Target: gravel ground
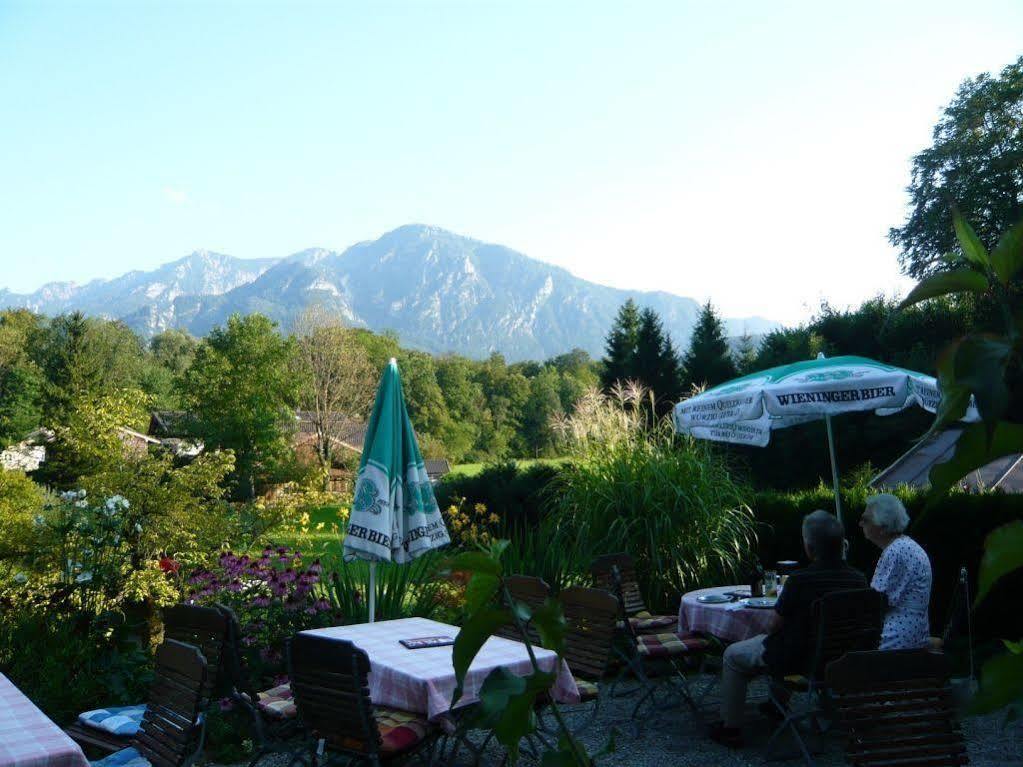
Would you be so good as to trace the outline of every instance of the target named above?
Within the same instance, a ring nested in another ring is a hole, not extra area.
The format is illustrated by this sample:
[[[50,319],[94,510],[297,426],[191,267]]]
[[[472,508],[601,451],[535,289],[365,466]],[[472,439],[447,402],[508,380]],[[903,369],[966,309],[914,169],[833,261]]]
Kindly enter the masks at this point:
[[[636,767],[740,767],[765,765],[764,747],[775,726],[757,713],[755,706],[766,696],[766,687],[755,682],[751,688],[745,748],[729,749],[712,742],[706,735],[706,724],[687,707],[661,707],[651,710],[638,728],[630,720],[635,698],[627,697],[604,701],[598,718],[580,737],[591,753],[603,748],[612,727],[617,727],[616,751],[600,759],[599,765],[628,765]],[[963,722],[971,764],[980,767],[1021,767],[1023,763],[1023,720],[1002,727],[1002,716],[970,717]],[[833,735],[824,738],[817,749],[812,746],[818,767],[835,767],[845,764],[840,736]],[[770,762],[785,767],[804,764],[789,739],[778,747],[791,757]],[[481,764],[485,767],[501,765],[504,754],[502,749],[491,744],[485,751]],[[702,720],[716,719],[716,700],[712,691],[704,701]],[[288,767],[285,756],[273,756],[261,761],[259,767]],[[588,718],[587,713],[567,713],[568,725],[581,724]],[[469,767],[474,762],[464,749],[455,763],[459,767]],[[536,763],[524,752],[520,764],[531,765]]]

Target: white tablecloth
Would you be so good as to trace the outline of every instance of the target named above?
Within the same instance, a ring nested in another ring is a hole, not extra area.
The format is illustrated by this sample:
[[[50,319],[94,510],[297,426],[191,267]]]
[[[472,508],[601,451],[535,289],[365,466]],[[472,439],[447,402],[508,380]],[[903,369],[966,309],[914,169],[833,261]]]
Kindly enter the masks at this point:
[[[698,590],[684,594],[681,600],[679,615],[679,631],[695,631],[709,634],[727,642],[739,641],[770,632],[776,615],[773,609],[748,608],[737,602],[709,604],[699,602],[698,597],[703,595],[743,590],[748,593],[749,587],[733,585]]]
[[[368,654],[371,666],[369,677],[370,696],[374,703],[426,714],[429,719],[437,719],[449,711],[452,694],[456,685],[452,659],[452,646],[409,650],[398,640],[434,636],[457,636],[458,627],[423,618],[408,618],[396,620],[310,630],[306,634],[350,641]],[[502,666],[518,676],[526,676],[533,672],[524,644],[503,638],[491,637],[476,656],[466,676],[463,694],[456,707],[463,707],[478,701],[479,688],[492,670]],[[579,691],[565,661],[558,663],[556,682],[550,693],[555,700],[568,703],[579,702]],[[553,671],[558,658],[554,652],[536,646],[534,652],[541,669],[546,672]]]
[[[80,747],[40,710],[4,676],[0,673],[0,767],[88,767],[88,763]]]

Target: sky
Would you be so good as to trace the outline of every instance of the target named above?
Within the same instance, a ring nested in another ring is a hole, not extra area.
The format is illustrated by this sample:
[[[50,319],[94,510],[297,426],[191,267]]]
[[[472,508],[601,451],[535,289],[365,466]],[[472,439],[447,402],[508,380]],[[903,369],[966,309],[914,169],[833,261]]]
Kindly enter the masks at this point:
[[[825,300],[844,308],[876,294],[908,290],[886,232],[905,218],[911,157],[928,145],[934,124],[964,78],[999,70],[1023,53],[1023,2],[692,2],[410,2],[402,3],[134,2],[115,3],[0,0],[0,287],[26,293],[49,281],[108,278],[208,249],[248,258],[284,256],[308,247],[343,248],[408,223],[426,223],[502,244],[604,284],[709,299],[727,316],[758,315],[788,323],[802,322]]]

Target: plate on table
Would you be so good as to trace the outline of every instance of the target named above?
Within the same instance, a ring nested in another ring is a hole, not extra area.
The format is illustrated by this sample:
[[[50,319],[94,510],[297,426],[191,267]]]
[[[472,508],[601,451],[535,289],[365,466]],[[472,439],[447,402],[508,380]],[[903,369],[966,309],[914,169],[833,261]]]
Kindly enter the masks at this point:
[[[750,597],[739,600],[745,607],[757,609],[773,609],[777,602],[777,597]]]
[[[726,594],[718,593],[709,593],[711,594],[700,595],[696,599],[699,603],[708,604],[720,604],[732,602],[732,598]]]

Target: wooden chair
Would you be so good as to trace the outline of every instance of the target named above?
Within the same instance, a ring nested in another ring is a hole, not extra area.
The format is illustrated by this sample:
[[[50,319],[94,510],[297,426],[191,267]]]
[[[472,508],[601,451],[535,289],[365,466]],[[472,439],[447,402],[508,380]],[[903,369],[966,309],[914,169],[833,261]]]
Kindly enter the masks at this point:
[[[829,665],[826,674],[827,684],[832,693],[840,722],[847,732],[846,753],[849,763],[858,767],[938,767],[968,764],[968,758],[964,741],[955,712],[946,655],[926,650],[880,651],[850,653]]]
[[[598,715],[602,698],[599,684],[606,676],[612,655],[620,604],[613,594],[599,589],[579,587],[571,587],[562,591],[559,596],[566,622],[564,657],[572,673],[580,693],[580,703],[592,705],[589,718],[576,731],[581,731],[595,720]]]
[[[815,763],[797,725],[801,721],[809,719],[815,730],[820,731],[819,716],[825,712],[827,685],[825,674],[828,664],[851,652],[877,649],[883,624],[884,598],[880,593],[868,588],[836,591],[825,595],[815,601],[812,606],[811,658],[804,674],[791,674],[780,680],[780,685],[769,685],[769,701],[780,713],[782,720],[767,743],[766,753],[770,759],[775,744],[784,732],[791,733],[802,756],[809,766]],[[799,709],[790,708],[780,694],[780,688],[793,693],[806,693],[807,706]]]
[[[621,602],[624,615],[622,620],[627,620],[636,634],[654,634],[675,630],[678,624],[677,616],[663,615],[652,615],[647,608],[641,593],[635,571],[634,560],[626,553],[616,553],[599,557],[591,563],[591,574],[595,587],[614,592],[613,571],[617,569],[621,587]]]
[[[669,683],[674,682],[678,685],[674,690],[699,716],[699,705],[707,690],[694,695],[687,678],[687,672],[702,673],[707,651],[712,645],[711,640],[691,632],[663,631],[659,633],[639,634],[631,621],[625,621],[618,627],[622,629],[621,641],[615,644],[615,653],[622,662],[621,672],[612,687],[616,687],[624,675],[631,672],[641,684],[640,693],[632,713],[632,719],[636,720],[647,703],[653,708],[663,708],[674,703],[674,695],[658,706],[657,693]],[[627,599],[624,582],[615,564],[611,568],[610,583],[621,612],[626,609]],[[668,672],[658,674],[658,670]]]
[[[166,609],[163,614],[165,640],[172,640],[198,647],[211,671],[205,678],[202,694],[201,709],[206,710],[216,690],[230,688],[230,675],[224,664],[225,650],[230,641],[230,627],[228,618],[217,608],[178,604]],[[109,752],[117,751],[126,748],[131,740],[133,732],[122,737],[77,721],[65,729],[66,733],[81,745]]]
[[[542,578],[522,575],[510,575],[505,580],[508,590],[514,600],[525,604],[534,610],[540,607],[549,598],[551,593],[549,585]],[[521,641],[521,637],[515,625],[504,625],[494,633],[498,636],[517,641]],[[530,623],[526,627],[530,643],[536,646],[541,646],[540,637],[534,626]]]
[[[366,653],[349,642],[309,635],[299,634],[289,642],[288,659],[292,690],[300,719],[313,741],[310,757],[312,765],[318,765],[318,755],[328,751],[351,762],[362,762],[372,765],[395,762],[415,755],[424,756],[428,764],[432,759],[437,731],[421,714],[373,705],[370,701],[367,678],[371,665]]]
[[[198,647],[168,639],[157,649],[155,677],[149,696],[149,703],[138,731],[129,742],[129,746],[93,763],[93,767],[190,767],[202,754],[205,736],[205,722],[201,714],[201,705],[208,678],[206,662]]]

